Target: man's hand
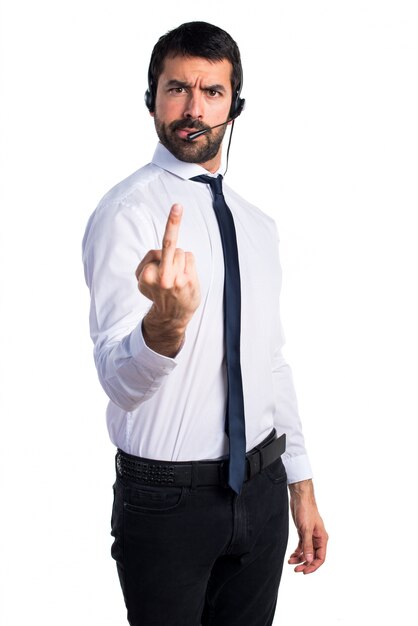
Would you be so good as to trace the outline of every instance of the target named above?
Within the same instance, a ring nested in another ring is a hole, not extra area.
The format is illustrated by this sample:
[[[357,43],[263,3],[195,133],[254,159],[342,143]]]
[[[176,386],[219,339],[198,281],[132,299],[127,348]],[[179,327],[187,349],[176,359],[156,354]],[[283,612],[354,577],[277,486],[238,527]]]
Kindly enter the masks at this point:
[[[180,204],[174,204],[171,208],[164,233],[161,250],[152,250],[147,253],[138,266],[135,273],[137,279],[140,292],[152,301],[153,305],[143,320],[143,332],[145,341],[150,348],[163,355],[173,357],[180,349],[184,340],[185,330],[200,302],[200,290],[193,255],[176,247],[183,209]]]
[[[325,561],[328,536],[321,518],[318,511],[314,495],[313,484],[311,480],[307,480],[289,485],[290,493],[290,507],[293,519],[297,529],[299,537],[299,542],[296,550],[292,553],[288,562],[290,564],[298,564],[294,571],[309,574],[317,570]]]

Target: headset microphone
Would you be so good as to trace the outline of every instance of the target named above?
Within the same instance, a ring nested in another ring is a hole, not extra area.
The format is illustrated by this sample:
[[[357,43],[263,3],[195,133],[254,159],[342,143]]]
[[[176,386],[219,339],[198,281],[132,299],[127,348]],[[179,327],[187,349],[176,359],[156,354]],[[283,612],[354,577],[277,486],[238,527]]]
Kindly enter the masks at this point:
[[[186,139],[188,142],[193,141],[193,140],[201,135],[206,133],[214,129],[227,124],[235,118],[230,118],[232,119],[229,119],[225,122],[219,124],[212,127],[208,127],[208,128],[191,133],[187,134]]]

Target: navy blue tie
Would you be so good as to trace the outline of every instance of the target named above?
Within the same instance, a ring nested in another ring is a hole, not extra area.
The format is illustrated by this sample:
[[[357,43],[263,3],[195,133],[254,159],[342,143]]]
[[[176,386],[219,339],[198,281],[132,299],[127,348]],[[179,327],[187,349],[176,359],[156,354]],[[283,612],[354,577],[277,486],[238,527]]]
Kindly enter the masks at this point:
[[[225,201],[222,189],[222,176],[214,177],[206,175],[192,177],[192,181],[207,183],[211,188],[213,196],[213,206],[219,227],[223,249],[225,270],[224,291],[224,329],[225,353],[228,387],[226,409],[225,429],[229,439],[229,451],[228,484],[236,493],[240,493],[245,476],[246,458],[245,418],[240,358],[241,300],[239,262],[235,227],[232,214]]]

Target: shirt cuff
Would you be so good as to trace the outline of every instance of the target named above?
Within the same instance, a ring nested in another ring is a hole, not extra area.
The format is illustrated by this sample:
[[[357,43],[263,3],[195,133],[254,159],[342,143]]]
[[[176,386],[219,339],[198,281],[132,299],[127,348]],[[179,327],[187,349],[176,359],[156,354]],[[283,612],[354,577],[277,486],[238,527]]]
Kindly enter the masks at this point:
[[[309,459],[307,455],[291,456],[285,454],[281,457],[286,470],[287,476],[287,480],[288,484],[290,484],[304,480],[311,479],[312,477],[312,471]]]
[[[130,341],[130,348],[132,356],[135,360],[140,362],[142,367],[144,367],[148,370],[152,371],[156,374],[165,375],[170,373],[177,365],[177,355],[173,358],[162,355],[149,348],[145,342],[142,331],[142,322],[135,327],[131,334]]]

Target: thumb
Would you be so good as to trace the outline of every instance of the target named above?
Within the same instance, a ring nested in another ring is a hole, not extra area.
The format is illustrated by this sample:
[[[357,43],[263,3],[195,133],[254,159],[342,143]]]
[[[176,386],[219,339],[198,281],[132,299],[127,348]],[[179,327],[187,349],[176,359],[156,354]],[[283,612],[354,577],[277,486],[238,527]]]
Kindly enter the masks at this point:
[[[314,551],[312,537],[312,532],[306,531],[305,532],[302,539],[302,546],[304,559],[309,565],[314,559]]]

